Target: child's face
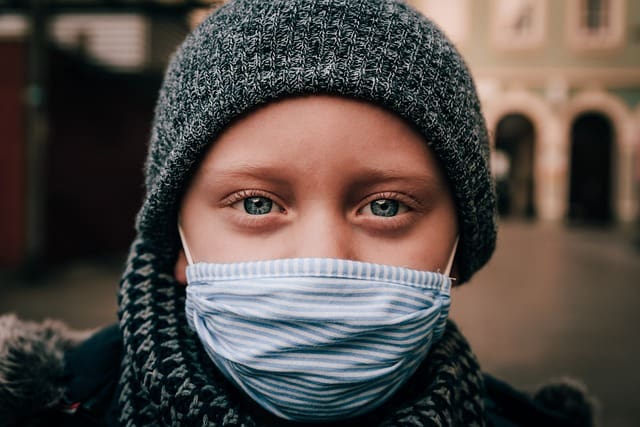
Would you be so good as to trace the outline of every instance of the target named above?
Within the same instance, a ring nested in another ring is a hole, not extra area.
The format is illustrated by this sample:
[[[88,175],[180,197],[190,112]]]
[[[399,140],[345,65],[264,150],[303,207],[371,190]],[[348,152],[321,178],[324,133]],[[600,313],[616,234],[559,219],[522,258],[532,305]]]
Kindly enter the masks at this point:
[[[457,234],[457,223],[453,199],[434,157],[422,137],[396,116],[374,105],[338,97],[312,96],[281,101],[262,108],[230,126],[211,147],[195,175],[181,204],[180,223],[194,262],[231,262],[300,257],[328,257],[402,266],[423,270],[444,271]],[[176,264],[176,277],[184,283],[184,252]]]

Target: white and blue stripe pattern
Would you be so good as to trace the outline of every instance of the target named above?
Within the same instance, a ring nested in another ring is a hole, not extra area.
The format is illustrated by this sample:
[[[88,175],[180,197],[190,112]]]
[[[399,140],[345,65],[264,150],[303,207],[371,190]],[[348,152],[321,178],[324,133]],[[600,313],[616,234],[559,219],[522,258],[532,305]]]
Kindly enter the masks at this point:
[[[375,408],[393,394],[411,375],[425,357],[430,347],[443,333],[450,304],[450,278],[437,273],[347,260],[308,258],[225,264],[195,264],[187,268],[188,281],[186,310],[189,324],[198,334],[209,355],[223,373],[266,409],[283,418],[304,421],[321,421],[352,417]]]

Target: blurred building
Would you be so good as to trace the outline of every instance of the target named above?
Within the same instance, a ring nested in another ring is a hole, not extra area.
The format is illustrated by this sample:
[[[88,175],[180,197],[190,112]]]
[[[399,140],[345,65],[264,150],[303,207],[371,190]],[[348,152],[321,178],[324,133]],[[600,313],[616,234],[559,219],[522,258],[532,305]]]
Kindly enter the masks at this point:
[[[143,195],[143,179],[142,170],[153,110],[163,72],[170,56],[197,20],[217,3],[212,0],[0,0],[0,205],[0,265],[16,266],[124,251],[134,236],[133,223]]]
[[[520,217],[533,217],[545,220],[605,224],[637,221],[639,211],[640,147],[640,2],[625,0],[410,0],[412,4],[426,15],[432,17],[454,41],[466,58],[476,79],[493,143],[495,169],[501,214]]]
[[[133,220],[142,198],[142,169],[153,108],[161,78],[169,56],[191,28],[223,0],[0,0],[0,255],[0,265],[18,265],[43,258],[53,260],[125,249],[133,236]],[[640,174],[640,1],[620,0],[407,0],[444,29],[464,54],[475,76],[492,138],[494,167],[501,215],[508,216],[605,224],[628,223],[638,219]]]

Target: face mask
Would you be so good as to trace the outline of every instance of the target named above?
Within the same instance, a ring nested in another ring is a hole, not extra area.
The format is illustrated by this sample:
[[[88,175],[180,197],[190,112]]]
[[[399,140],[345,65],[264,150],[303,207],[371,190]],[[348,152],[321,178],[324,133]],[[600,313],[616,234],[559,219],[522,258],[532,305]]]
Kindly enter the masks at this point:
[[[189,325],[198,335],[209,356],[224,375],[267,410],[282,418],[300,421],[326,421],[352,417],[370,411],[384,402],[412,375],[428,353],[429,347],[443,335],[450,304],[450,278],[445,274],[339,259],[305,258],[223,264],[200,263],[187,267],[187,288],[186,311]]]

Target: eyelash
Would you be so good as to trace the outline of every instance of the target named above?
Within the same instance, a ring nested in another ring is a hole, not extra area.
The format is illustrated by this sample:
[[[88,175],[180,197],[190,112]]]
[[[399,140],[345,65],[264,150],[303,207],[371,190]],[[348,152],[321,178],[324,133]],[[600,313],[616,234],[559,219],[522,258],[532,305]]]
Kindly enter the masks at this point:
[[[421,204],[414,198],[406,194],[394,192],[383,192],[374,194],[368,196],[361,201],[356,211],[356,216],[360,222],[377,231],[394,231],[402,228],[411,221],[412,215],[406,215],[412,212],[423,210]],[[225,197],[220,203],[224,207],[229,207],[248,198],[255,197],[264,197],[272,200],[274,207],[274,211],[264,215],[250,215],[239,209],[237,219],[243,227],[250,228],[263,228],[270,225],[276,226],[280,217],[272,213],[279,213],[286,214],[286,210],[283,206],[284,204],[277,197],[270,193],[262,190],[254,189],[246,189],[231,194]],[[394,216],[388,217],[361,214],[361,211],[371,203],[381,199],[395,200],[405,206],[407,210]]]
[[[412,197],[402,193],[390,192],[384,192],[371,195],[365,198],[361,204],[361,207],[357,210],[360,211],[366,206],[375,201],[384,199],[389,200],[394,200],[399,202],[407,207],[409,212],[410,211],[418,210],[420,206],[418,202]]]
[[[405,205],[411,210],[417,210],[419,207],[419,203],[412,197],[401,193],[389,192],[383,192],[371,195],[365,198],[358,209],[359,212],[361,210],[367,205],[377,200],[386,199],[395,200]],[[264,197],[270,199],[278,206],[282,208],[282,203],[274,195],[264,191],[255,189],[249,189],[236,192],[229,195],[224,198],[221,203],[224,206],[230,206],[247,198],[256,197]]]
[[[225,207],[229,207],[248,198],[255,197],[264,197],[272,200],[274,212],[262,215],[250,215],[245,212],[238,209],[235,213],[235,219],[242,228],[248,229],[263,230],[269,226],[273,227],[277,225],[278,221],[281,217],[277,215],[273,215],[273,213],[286,213],[286,209],[283,207],[283,203],[271,193],[262,190],[254,189],[246,189],[232,193],[221,200],[220,206]]]
[[[230,206],[238,202],[248,198],[255,197],[264,197],[269,199],[273,201],[276,205],[281,207],[282,203],[278,201],[274,195],[269,193],[262,190],[252,189],[246,189],[231,194],[227,196],[221,201],[221,205],[226,206]]]
[[[357,219],[368,228],[375,231],[382,232],[392,232],[401,230],[410,224],[414,217],[411,213],[421,210],[421,205],[417,200],[410,196],[402,193],[390,192],[383,192],[370,195],[363,200],[357,211]],[[381,199],[395,200],[406,206],[406,211],[390,217],[377,216],[373,215],[362,215],[360,212],[371,203]]]

